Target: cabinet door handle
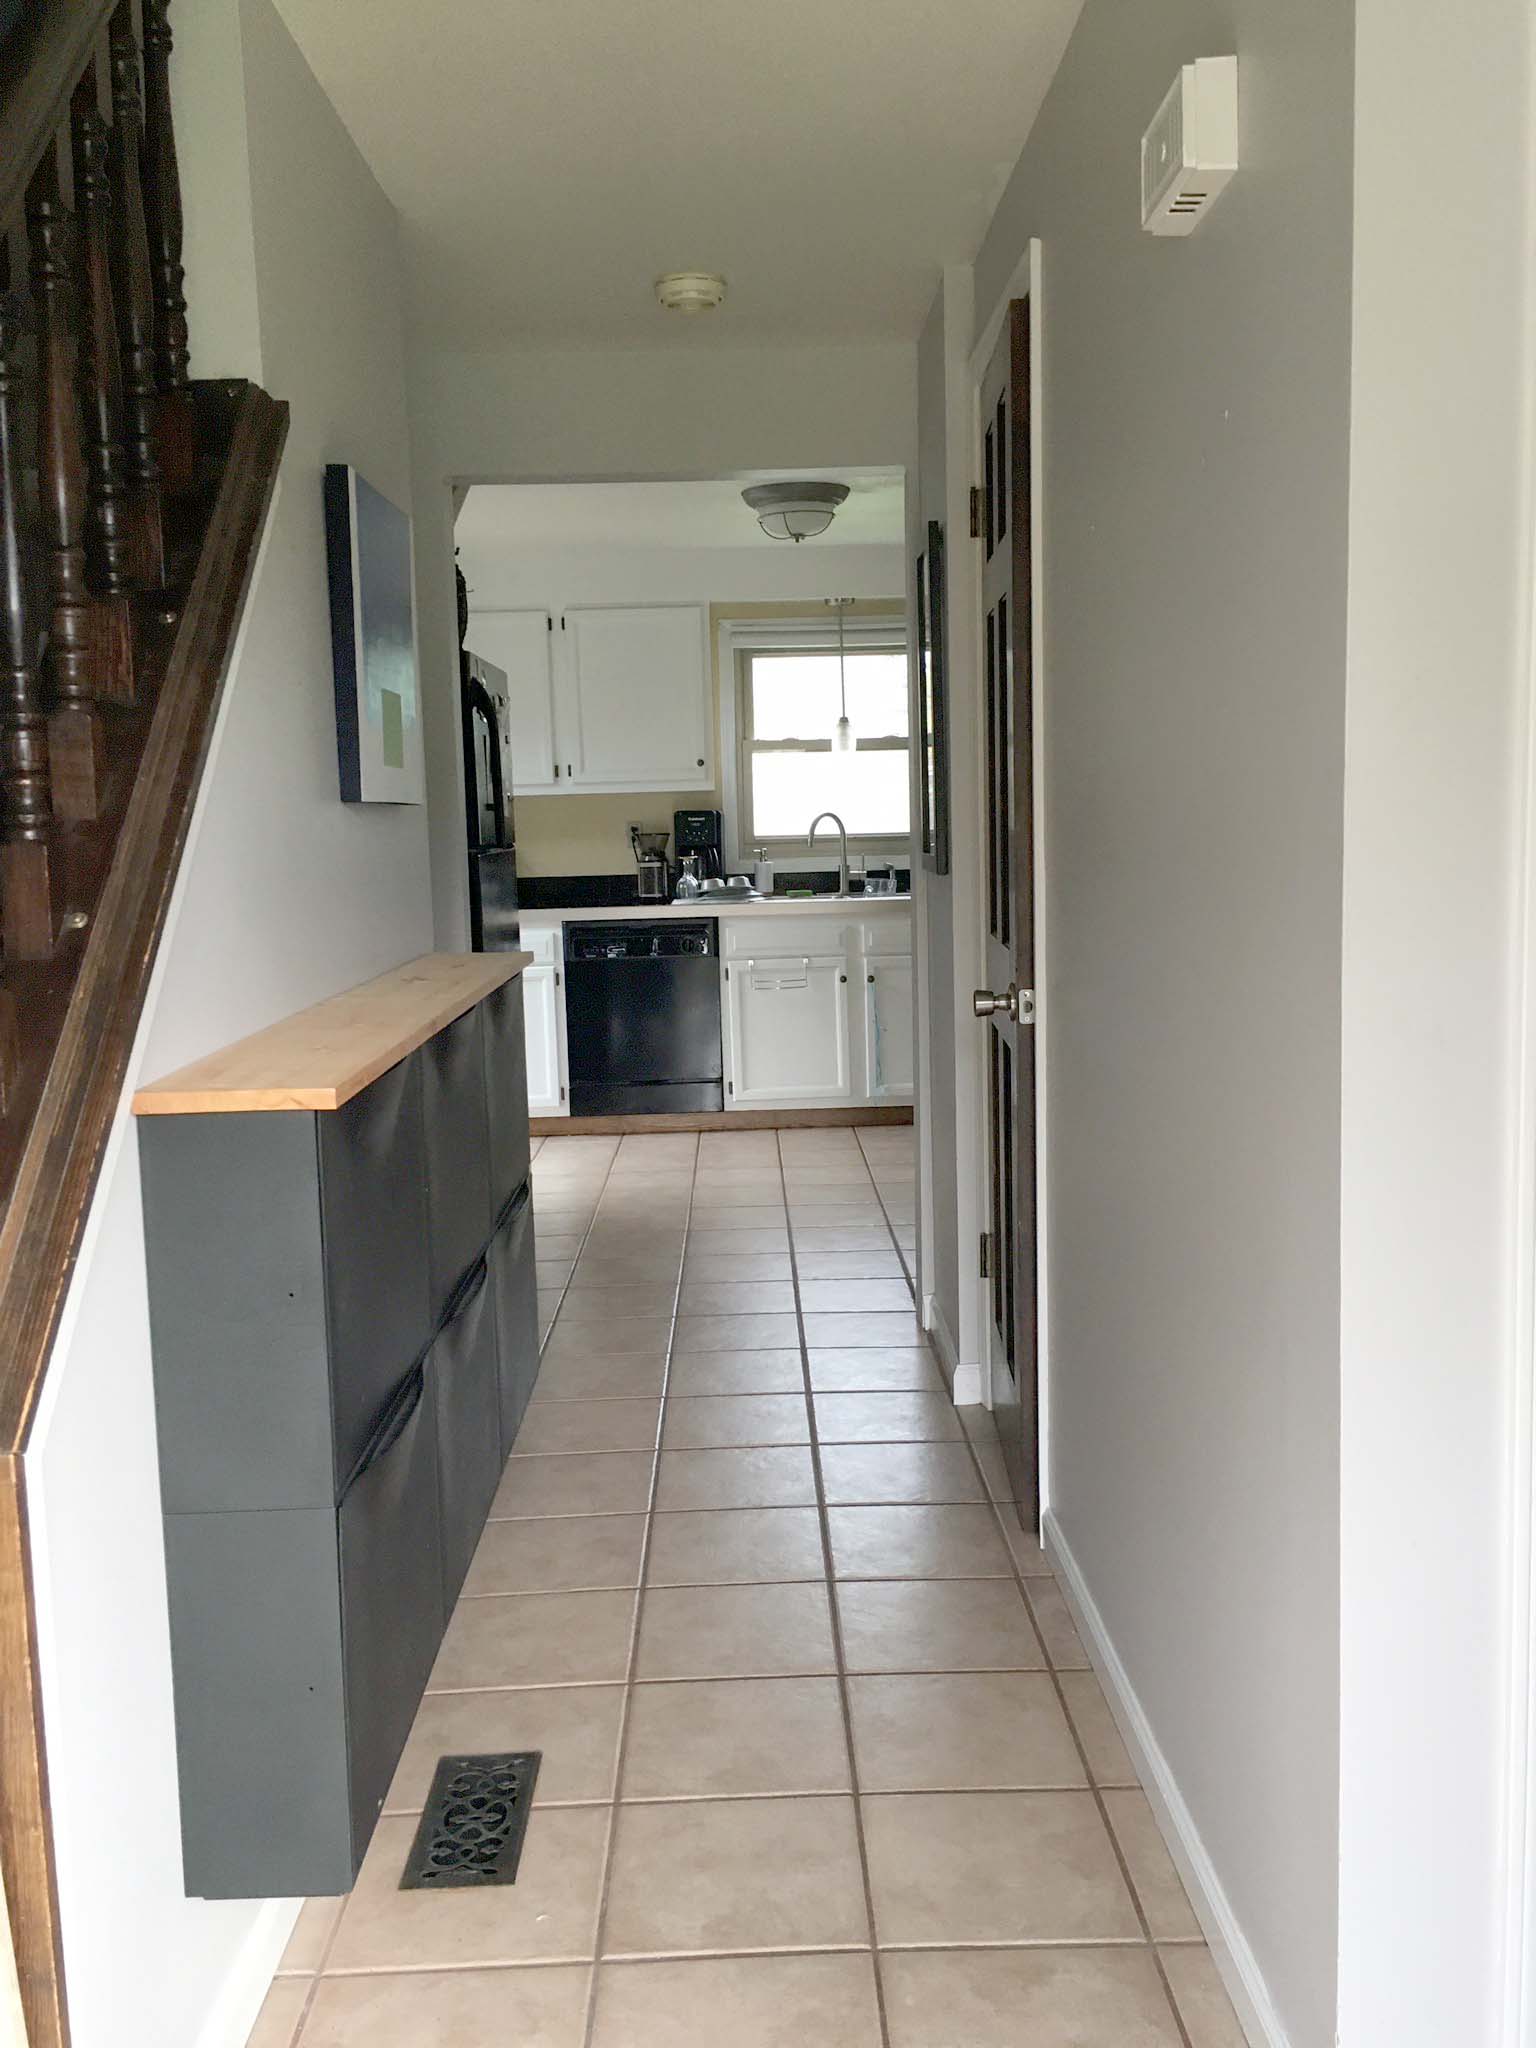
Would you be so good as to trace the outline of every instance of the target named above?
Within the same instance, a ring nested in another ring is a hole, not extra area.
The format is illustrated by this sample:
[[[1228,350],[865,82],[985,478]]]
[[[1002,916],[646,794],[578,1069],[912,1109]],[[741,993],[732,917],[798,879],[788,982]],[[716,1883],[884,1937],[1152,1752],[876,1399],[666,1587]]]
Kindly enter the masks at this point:
[[[705,761],[704,757],[699,757],[696,763],[698,767],[703,768],[705,765]]]
[[[867,974],[867,981],[870,985],[874,985],[875,981],[875,977],[873,973]]]
[[[846,984],[849,978],[847,973],[840,973],[839,977],[840,983]]]
[[[388,1401],[369,1441],[341,1490],[343,1502],[354,1485],[392,1450],[405,1431],[420,1405],[425,1387],[425,1360],[418,1360]]]

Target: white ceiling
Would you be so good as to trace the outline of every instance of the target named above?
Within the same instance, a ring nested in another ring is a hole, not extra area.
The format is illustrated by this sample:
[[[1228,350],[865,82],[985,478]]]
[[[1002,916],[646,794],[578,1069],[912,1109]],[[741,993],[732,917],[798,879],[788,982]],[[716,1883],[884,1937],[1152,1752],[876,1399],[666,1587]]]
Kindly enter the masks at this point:
[[[631,548],[765,548],[786,551],[796,545],[767,537],[739,495],[746,483],[769,478],[722,481],[477,486],[471,489],[456,522],[455,536],[468,559],[491,560],[521,552],[576,547]],[[904,484],[900,472],[834,473],[851,491],[826,534],[798,544],[800,548],[900,544],[904,536]],[[797,477],[832,477],[831,471],[798,471]]]
[[[869,0],[487,0],[441,9],[412,0],[276,0],[309,62],[401,216],[414,322],[451,345],[580,343],[622,345],[915,337],[944,262],[969,260],[1032,123],[1083,0],[967,0],[963,7]],[[720,270],[731,284],[724,311],[692,320],[660,310],[651,291],[656,273],[685,267]]]

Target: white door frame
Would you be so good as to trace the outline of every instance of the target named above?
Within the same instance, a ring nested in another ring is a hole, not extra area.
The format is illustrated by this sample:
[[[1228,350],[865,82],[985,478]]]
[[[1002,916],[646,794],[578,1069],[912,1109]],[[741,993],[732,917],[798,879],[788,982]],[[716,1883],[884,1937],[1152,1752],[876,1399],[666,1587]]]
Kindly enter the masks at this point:
[[[1031,307],[1030,446],[1032,636],[1032,719],[1034,866],[1037,1313],[1038,1319],[1038,1413],[1041,1511],[1050,1508],[1048,1179],[1049,939],[1047,851],[1045,563],[1044,346],[1043,247],[1033,237],[978,331],[966,368],[966,449],[972,480],[982,474],[981,387],[1013,301],[1027,298]],[[973,1114],[956,1168],[962,1177],[969,1173],[983,1218],[988,1210],[988,1141],[981,1032],[962,1017],[964,1057],[971,1073]],[[965,984],[965,1012],[969,1011],[968,989],[981,980],[984,959],[985,847],[978,804],[973,811],[977,824],[966,851],[974,876],[973,910],[964,933],[956,928],[956,977]],[[982,560],[974,543],[965,552],[965,568],[955,583],[956,608],[964,607],[974,651],[969,670],[972,691],[979,701],[982,633]],[[981,1397],[990,1401],[990,1309],[987,1284],[977,1273],[973,1284]],[[985,722],[978,714],[973,721],[975,787],[979,796],[985,786]],[[961,1245],[962,1271],[968,1253]]]

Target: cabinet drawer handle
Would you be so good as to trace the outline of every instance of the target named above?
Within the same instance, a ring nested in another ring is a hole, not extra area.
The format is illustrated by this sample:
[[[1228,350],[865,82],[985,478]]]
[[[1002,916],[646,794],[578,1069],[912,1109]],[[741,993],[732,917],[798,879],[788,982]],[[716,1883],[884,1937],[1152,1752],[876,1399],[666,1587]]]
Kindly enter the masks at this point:
[[[373,1435],[343,1486],[341,1497],[343,1502],[356,1483],[395,1447],[420,1406],[425,1386],[425,1361],[418,1360],[387,1404]]]
[[[445,1329],[465,1312],[484,1289],[488,1276],[488,1263],[483,1255],[463,1276],[451,1295],[444,1309],[439,1329]]]

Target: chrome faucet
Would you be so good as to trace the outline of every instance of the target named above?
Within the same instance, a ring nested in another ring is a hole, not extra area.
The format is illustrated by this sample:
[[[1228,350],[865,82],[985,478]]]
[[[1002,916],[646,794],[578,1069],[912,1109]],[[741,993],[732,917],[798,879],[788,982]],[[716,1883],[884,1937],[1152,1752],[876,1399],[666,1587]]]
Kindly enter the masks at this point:
[[[839,895],[846,899],[849,894],[849,870],[847,844],[847,830],[841,818],[834,812],[829,810],[820,813],[810,826],[807,837],[807,848],[815,848],[817,829],[824,820],[830,819],[838,828],[840,843],[839,868]]]

